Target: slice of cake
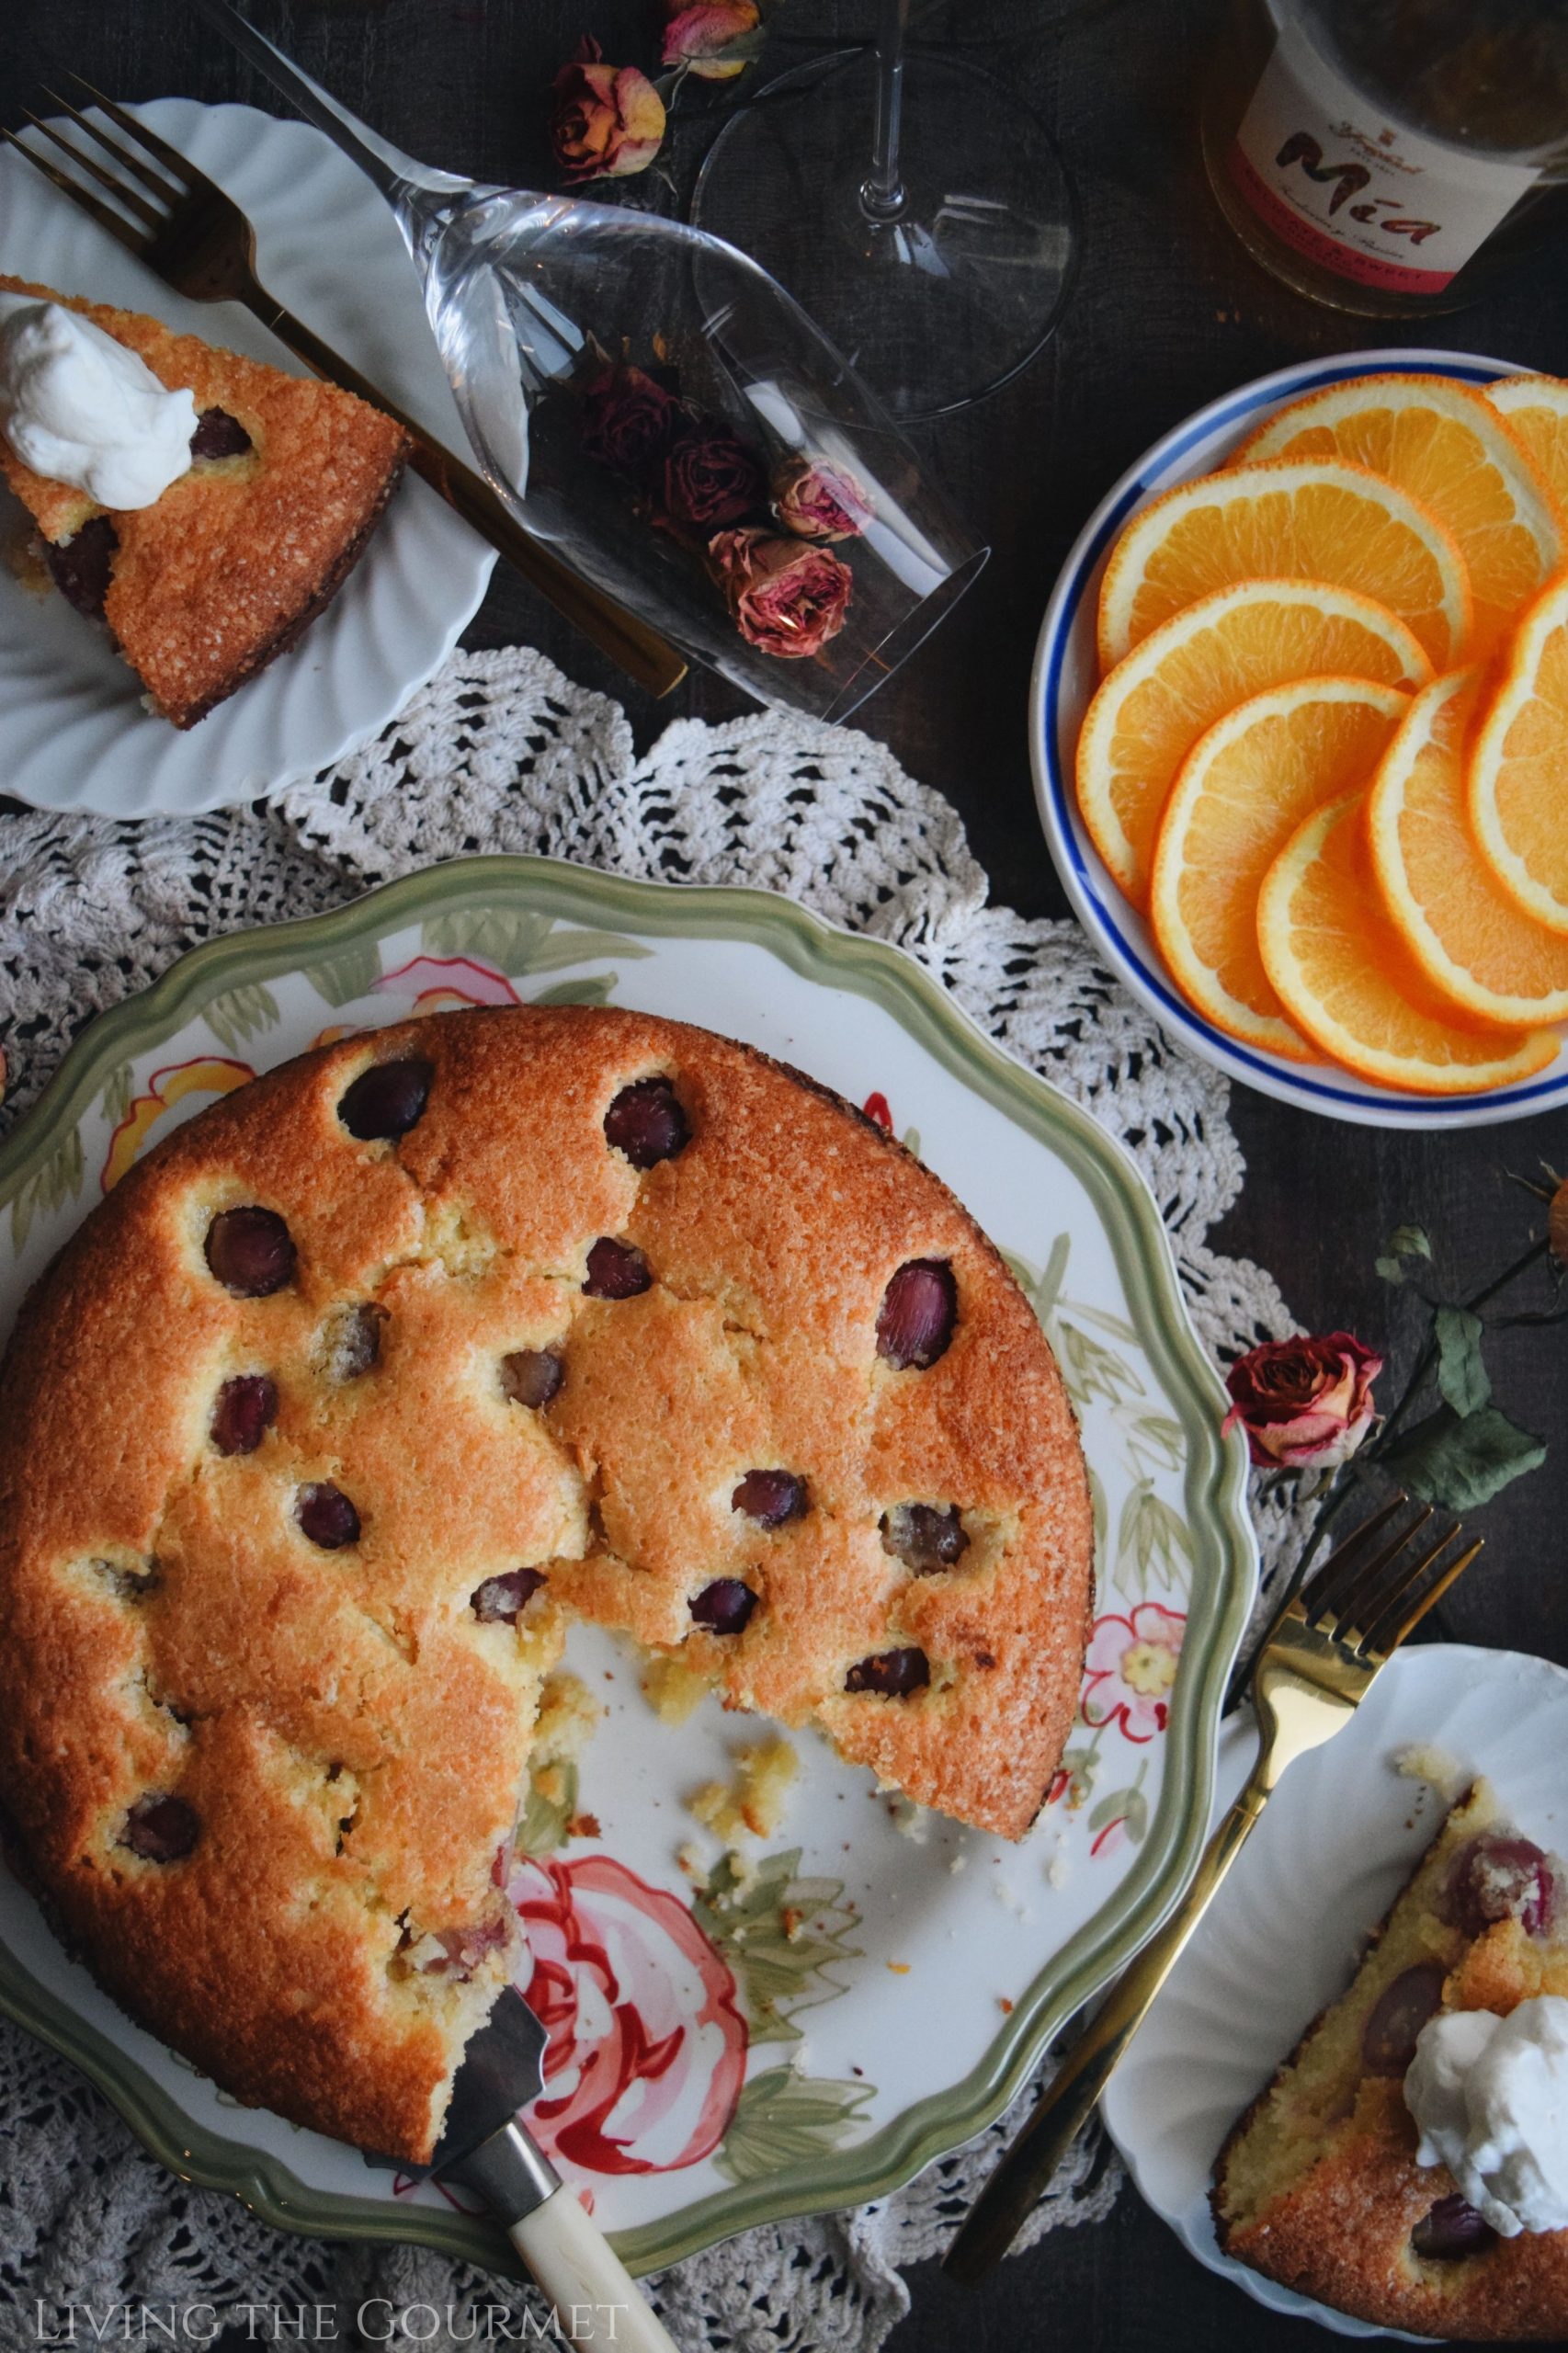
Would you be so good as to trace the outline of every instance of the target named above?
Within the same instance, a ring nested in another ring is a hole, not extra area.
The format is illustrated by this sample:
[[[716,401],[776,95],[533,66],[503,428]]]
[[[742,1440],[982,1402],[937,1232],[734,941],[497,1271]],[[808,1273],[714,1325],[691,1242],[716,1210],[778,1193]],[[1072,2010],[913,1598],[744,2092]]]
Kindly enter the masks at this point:
[[[1568,2130],[1568,2107],[1547,2081],[1562,2014],[1553,1997],[1568,1996],[1568,1870],[1500,1819],[1491,1789],[1481,1782],[1454,1808],[1375,1938],[1349,1989],[1318,2018],[1221,2149],[1211,2199],[1219,2238],[1225,2252],[1302,2293],[1379,2325],[1441,2337],[1528,2341],[1568,2339],[1568,2229],[1536,2227],[1540,2217],[1568,2207],[1568,2146],[1529,2149],[1529,2105],[1558,2105]],[[1483,2092],[1460,2064],[1488,2046],[1485,2014],[1514,2019],[1531,2096],[1507,2130],[1480,2131],[1471,2150],[1480,2170],[1462,2154],[1465,2117],[1488,2121]],[[1529,2175],[1537,2211],[1510,2210],[1502,2191]],[[1464,2182],[1434,2156],[1446,2146]],[[1440,2024],[1467,2012],[1475,2026]]]
[[[358,561],[400,474],[410,443],[401,426],[354,396],[315,379],[302,379],[169,329],[153,317],[56,294],[47,287],[0,275],[0,294],[62,305],[136,356],[168,392],[189,391],[195,415],[187,468],[147,504],[113,507],[76,483],[35,471],[0,433],[0,472],[33,518],[53,581],[79,612],[103,619],[157,712],[187,729],[292,643],[330,601]]]
[[[707,1031],[624,1010],[563,1007],[450,1013],[347,1038],[256,1079],[175,1131],[108,1195],[32,1292],[0,1371],[0,1790],[28,1870],[74,1944],[123,2005],[239,2097],[372,2149],[427,2158],[464,2043],[513,1965],[504,1866],[546,1677],[574,1619],[618,1629],[740,1710],[824,1731],[842,1755],[920,1801],[1009,1838],[1039,1811],[1074,1714],[1089,1612],[1093,1518],[1075,1424],[1049,1342],[998,1252],[940,1182],[875,1125],[790,1070]],[[764,1826],[789,1759],[777,1746],[749,1792]]]

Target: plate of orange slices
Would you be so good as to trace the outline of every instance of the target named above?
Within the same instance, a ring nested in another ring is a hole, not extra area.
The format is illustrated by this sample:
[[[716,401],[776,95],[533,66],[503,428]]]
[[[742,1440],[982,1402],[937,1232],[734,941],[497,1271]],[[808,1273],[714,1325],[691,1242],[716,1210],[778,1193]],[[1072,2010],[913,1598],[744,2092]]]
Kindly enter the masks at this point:
[[[1050,601],[1036,654],[1031,732],[1038,797],[1051,850],[1073,904],[1108,962],[1179,1041],[1244,1083],[1299,1106],[1351,1120],[1419,1127],[1484,1123],[1568,1101],[1568,383],[1477,355],[1402,349],[1317,358],[1254,381],[1176,426],[1113,487],[1081,533]]]

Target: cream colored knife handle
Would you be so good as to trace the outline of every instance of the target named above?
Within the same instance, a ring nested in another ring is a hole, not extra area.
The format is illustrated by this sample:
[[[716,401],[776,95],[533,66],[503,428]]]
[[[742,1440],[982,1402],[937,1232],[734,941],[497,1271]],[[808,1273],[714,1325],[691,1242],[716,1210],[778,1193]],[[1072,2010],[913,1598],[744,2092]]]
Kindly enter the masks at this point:
[[[585,2213],[569,2186],[562,2186],[524,2218],[508,2224],[511,2242],[552,2305],[562,2334],[572,2346],[619,2348],[619,2353],[677,2353],[677,2349],[600,2230]]]

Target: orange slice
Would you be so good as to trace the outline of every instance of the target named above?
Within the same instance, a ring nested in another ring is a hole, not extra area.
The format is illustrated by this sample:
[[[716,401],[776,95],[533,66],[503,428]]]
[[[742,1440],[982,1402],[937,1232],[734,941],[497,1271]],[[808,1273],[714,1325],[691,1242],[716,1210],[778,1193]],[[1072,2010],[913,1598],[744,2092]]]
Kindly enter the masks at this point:
[[[1524,449],[1564,515],[1568,515],[1568,382],[1545,375],[1520,375],[1502,379],[1486,388],[1485,399],[1502,416],[1506,426]]]
[[[1562,560],[1562,536],[1555,501],[1518,440],[1483,394],[1441,376],[1381,373],[1355,379],[1288,405],[1248,438],[1234,462],[1276,459],[1340,459],[1364,465],[1405,491],[1449,529],[1464,558],[1475,608],[1466,654],[1483,659]]]
[[[1390,688],[1351,677],[1311,677],[1273,688],[1241,703],[1204,734],[1181,768],[1158,835],[1149,908],[1156,940],[1176,983],[1196,1010],[1228,1034],[1295,1061],[1314,1060],[1316,1054],[1289,1020],[1261,960],[1257,935],[1257,901],[1264,878],[1305,816],[1369,779],[1409,706],[1409,698]]]
[[[1556,932],[1568,932],[1568,575],[1556,580],[1524,616],[1506,652],[1502,673],[1481,719],[1468,765],[1467,793],[1470,822],[1483,858],[1522,911]]]
[[[1430,983],[1465,1016],[1506,1025],[1568,1019],[1568,937],[1533,921],[1496,882],[1476,850],[1465,813],[1464,756],[1479,698],[1481,674],[1473,669],[1440,678],[1417,696],[1372,781],[1368,802],[1369,842],[1379,889],[1398,932]]]
[[[1308,817],[1271,867],[1257,903],[1259,944],[1267,974],[1292,1020],[1327,1054],[1361,1076],[1393,1089],[1430,1095],[1456,1095],[1506,1086],[1534,1076],[1555,1058],[1560,1041],[1556,1031],[1472,1028],[1433,1008],[1416,967],[1383,939],[1388,924],[1378,894],[1366,838],[1365,793],[1356,792],[1326,804]]]
[[[1276,577],[1310,579],[1358,589],[1389,608],[1412,629],[1437,668],[1447,665],[1471,627],[1471,597],[1461,554],[1447,528],[1404,492],[1365,469],[1337,460],[1276,461],[1229,470],[1180,485],[1134,516],[1117,543],[1101,585],[1097,642],[1103,669],[1108,669],[1163,621],[1216,589],[1247,578]]]
[[[1411,688],[1426,683],[1431,665],[1410,630],[1384,608],[1352,590],[1298,581],[1254,579],[1203,597],[1151,632],[1103,681],[1084,720],[1076,752],[1076,792],[1085,825],[1104,863],[1121,889],[1137,905],[1146,903],[1155,833],[1178,767],[1203,732],[1240,701],[1271,685],[1314,675],[1351,676]]]

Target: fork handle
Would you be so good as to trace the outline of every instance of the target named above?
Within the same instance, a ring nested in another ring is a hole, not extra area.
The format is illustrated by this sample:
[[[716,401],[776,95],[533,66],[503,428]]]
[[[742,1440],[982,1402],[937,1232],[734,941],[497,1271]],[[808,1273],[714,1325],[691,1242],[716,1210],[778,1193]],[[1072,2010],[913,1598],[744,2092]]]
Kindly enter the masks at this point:
[[[312,370],[399,422],[414,439],[412,468],[566,619],[642,688],[656,697],[669,693],[687,676],[687,663],[660,634],[569,568],[520,523],[483,477],[455,456],[258,284],[240,295],[253,313]]]
[[[1091,2113],[1172,1968],[1258,1818],[1268,1791],[1256,1769],[1204,1848],[1193,1881],[1178,1905],[1119,1978],[1070,2051],[1030,2116],[1002,2156],[947,2253],[944,2268],[964,2284],[973,2284],[1006,2254]]]

